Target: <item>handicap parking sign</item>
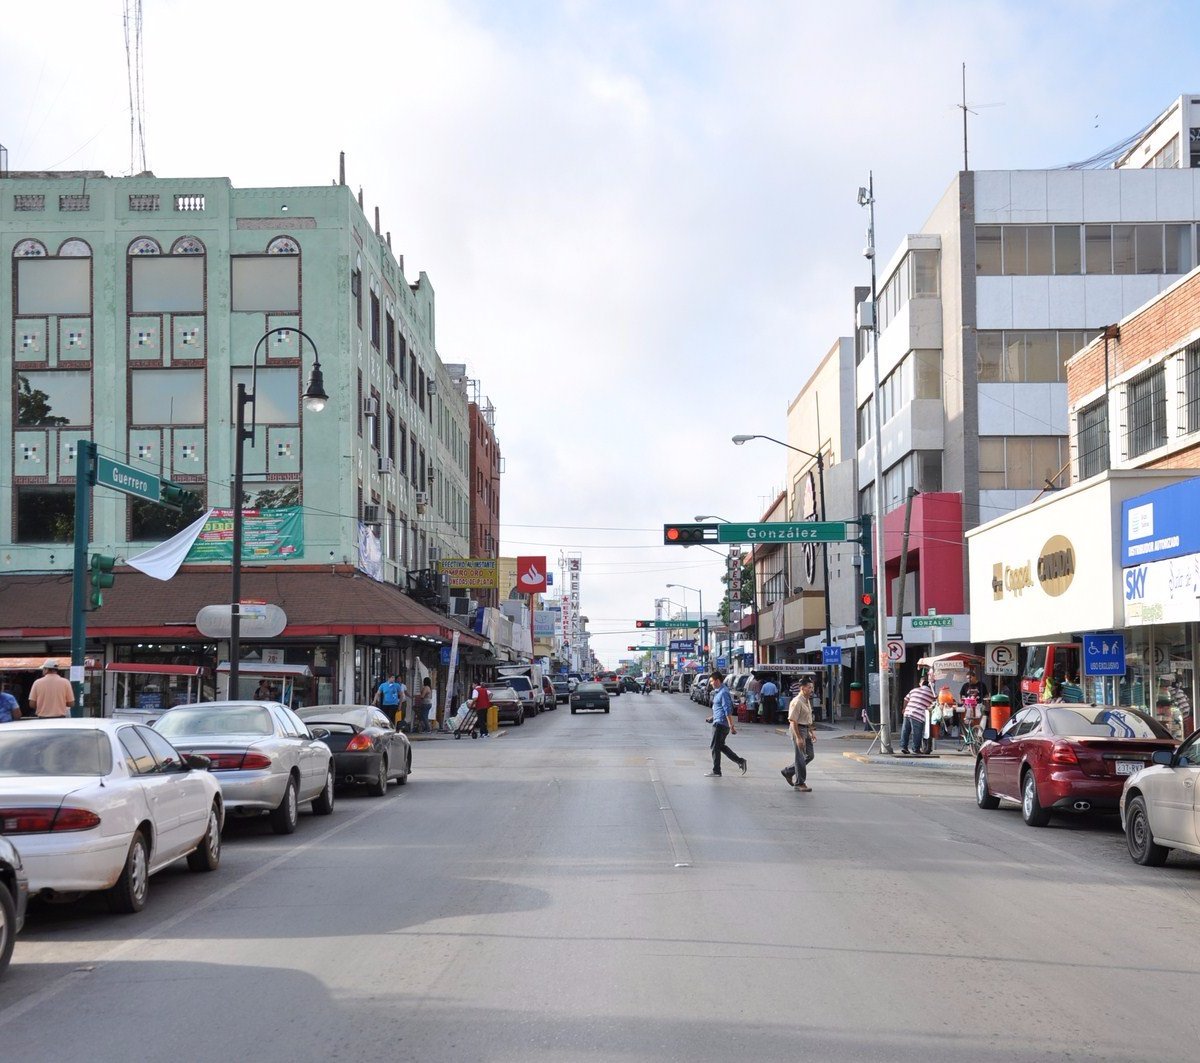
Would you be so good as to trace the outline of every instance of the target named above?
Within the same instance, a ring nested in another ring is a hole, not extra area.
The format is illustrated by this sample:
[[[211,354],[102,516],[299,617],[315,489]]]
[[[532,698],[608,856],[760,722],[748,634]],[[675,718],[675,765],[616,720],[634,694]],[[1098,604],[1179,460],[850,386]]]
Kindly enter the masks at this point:
[[[1110,634],[1088,634],[1082,636],[1083,672],[1089,676],[1124,676],[1126,667],[1124,635]]]
[[[822,645],[822,663],[826,666],[840,666],[842,663],[842,647],[839,645]]]

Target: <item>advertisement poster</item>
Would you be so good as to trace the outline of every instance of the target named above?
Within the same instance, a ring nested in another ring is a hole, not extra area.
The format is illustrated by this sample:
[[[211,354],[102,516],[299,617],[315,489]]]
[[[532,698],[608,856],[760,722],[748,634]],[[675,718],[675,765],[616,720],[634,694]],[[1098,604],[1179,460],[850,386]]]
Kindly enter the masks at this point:
[[[242,560],[294,559],[303,557],[303,511],[301,507],[287,507],[277,509],[243,510]],[[228,562],[232,560],[233,524],[233,511],[228,509],[214,509],[196,539],[185,560],[189,563],[211,561]]]
[[[493,589],[498,586],[497,559],[449,558],[443,558],[437,565],[439,572],[447,576],[450,589]]]
[[[382,581],[384,576],[382,546],[381,540],[372,527],[359,521],[358,528],[358,568],[375,580]]]

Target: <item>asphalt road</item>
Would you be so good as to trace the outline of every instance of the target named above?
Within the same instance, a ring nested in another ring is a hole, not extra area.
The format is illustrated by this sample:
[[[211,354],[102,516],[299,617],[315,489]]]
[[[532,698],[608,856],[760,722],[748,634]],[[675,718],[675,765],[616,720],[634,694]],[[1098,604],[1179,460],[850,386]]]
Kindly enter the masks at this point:
[[[412,783],[379,799],[345,793],[329,819],[304,815],[296,835],[276,838],[263,823],[228,827],[221,869],[196,876],[180,865],[153,878],[147,910],[134,917],[111,916],[99,901],[35,908],[0,991],[0,1059],[26,1063],[141,1059],[327,1061],[921,1060],[1180,1059],[1192,1055],[1199,976],[1200,859],[1174,856],[1162,870],[1135,867],[1110,821],[1074,820],[1039,831],[1024,826],[1015,807],[982,813],[962,772],[858,764],[839,755],[846,745],[822,733],[807,795],[786,789],[778,770],[789,758],[788,739],[768,727],[744,727],[730,743],[750,761],[749,775],[708,779],[706,711],[680,695],[622,695],[606,715],[571,715],[564,707],[490,739],[418,743]]]

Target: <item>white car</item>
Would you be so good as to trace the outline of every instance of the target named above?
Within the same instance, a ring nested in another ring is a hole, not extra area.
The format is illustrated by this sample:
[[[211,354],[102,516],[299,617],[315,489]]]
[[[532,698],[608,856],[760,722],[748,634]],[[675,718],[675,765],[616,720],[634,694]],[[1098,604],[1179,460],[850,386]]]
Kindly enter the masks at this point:
[[[1200,855],[1200,799],[1196,793],[1200,788],[1200,730],[1192,733],[1174,754],[1162,750],[1153,754],[1151,765],[1133,774],[1126,783],[1120,799],[1120,814],[1131,858],[1140,865],[1161,866],[1173,847]]]
[[[139,912],[146,903],[149,876],[185,856],[192,871],[213,871],[219,866],[224,807],[219,788],[202,758],[188,758],[150,728],[122,720],[70,719],[10,722],[0,727],[0,831],[16,844],[26,869],[30,895],[69,897],[82,892],[106,891],[110,907],[117,912]]]

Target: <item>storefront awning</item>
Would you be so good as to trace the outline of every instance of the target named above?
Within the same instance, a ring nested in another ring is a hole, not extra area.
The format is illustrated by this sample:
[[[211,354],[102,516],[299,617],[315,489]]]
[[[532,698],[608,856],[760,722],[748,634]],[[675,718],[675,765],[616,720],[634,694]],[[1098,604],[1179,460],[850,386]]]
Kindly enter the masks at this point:
[[[51,656],[41,655],[34,657],[0,657],[0,671],[40,671],[47,660],[54,660],[58,662],[60,670],[65,671],[69,669],[71,662],[69,653],[61,656]],[[85,658],[84,667],[88,670],[98,670],[101,666],[96,658]]]
[[[243,675],[288,676],[297,676],[310,677],[314,674],[308,665],[300,664],[268,664],[250,661],[242,661],[239,666],[239,674]],[[230,663],[226,661],[220,663],[217,669],[218,673],[227,674],[230,670]]]
[[[199,666],[155,663],[113,662],[106,665],[106,671],[117,673],[140,674],[155,674],[189,676],[201,676],[205,670]]]

